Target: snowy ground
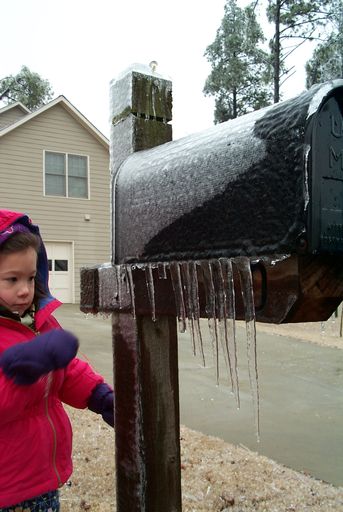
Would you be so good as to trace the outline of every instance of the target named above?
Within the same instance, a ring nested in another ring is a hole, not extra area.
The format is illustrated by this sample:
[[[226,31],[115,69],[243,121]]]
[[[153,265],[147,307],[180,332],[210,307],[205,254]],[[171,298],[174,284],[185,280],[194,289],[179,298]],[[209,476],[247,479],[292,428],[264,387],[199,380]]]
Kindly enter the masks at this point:
[[[207,436],[181,426],[181,451],[183,506],[183,512],[240,512],[247,511],[290,512],[310,512],[343,511],[343,487],[335,487],[315,479],[308,475],[294,471],[255,453],[243,446],[234,446],[216,438]],[[75,470],[70,482],[61,490],[62,512],[81,510],[115,512],[115,502],[114,443],[113,431],[96,416],[88,411],[77,411],[68,409],[73,423],[74,431],[74,462]],[[274,334],[291,336],[304,341],[343,348],[343,340],[340,336],[340,316],[322,324],[314,323],[275,326],[260,323],[257,328]]]
[[[242,446],[233,446],[217,438],[206,436],[182,426],[181,434],[183,512],[201,512],[205,511],[218,512],[231,511],[310,512],[343,511],[343,487],[337,488],[285,467]],[[88,510],[96,512],[115,512],[115,483],[113,453],[113,435],[110,429],[89,412],[70,411],[74,426],[74,459],[75,469],[69,485],[62,488],[62,512],[80,510]]]

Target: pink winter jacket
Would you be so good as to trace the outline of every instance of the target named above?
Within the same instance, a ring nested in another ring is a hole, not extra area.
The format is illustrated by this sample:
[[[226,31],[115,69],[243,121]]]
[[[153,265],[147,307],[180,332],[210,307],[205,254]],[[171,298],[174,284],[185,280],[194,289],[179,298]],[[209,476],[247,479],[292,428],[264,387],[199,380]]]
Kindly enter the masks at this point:
[[[28,386],[19,386],[5,376],[0,368],[0,507],[9,506],[58,488],[66,482],[72,473],[71,451],[72,447],[72,431],[69,419],[63,407],[62,402],[77,408],[86,408],[91,393],[96,385],[103,382],[103,378],[94,372],[86,362],[74,358],[66,369],[54,371],[38,380],[35,384]],[[0,318],[0,352],[13,345],[33,338],[35,334],[29,327],[9,318]],[[36,319],[36,329],[43,333],[53,328],[60,327],[56,319],[50,314],[60,303],[56,300],[51,302],[41,311]]]
[[[22,501],[56,489],[65,483],[72,472],[71,452],[72,448],[72,432],[69,419],[63,407],[62,402],[77,408],[86,408],[90,396],[94,388],[104,380],[100,375],[96,374],[86,362],[74,358],[65,369],[52,372],[42,377],[34,384],[27,386],[19,386],[5,376],[0,367],[0,508],[18,504]],[[35,328],[40,334],[61,326],[51,314],[61,303],[51,296],[48,286],[48,262],[44,244],[42,244],[38,256],[37,270],[46,293],[46,297],[42,299],[35,315]],[[11,346],[34,338],[35,332],[15,319],[0,316],[0,354]],[[28,216],[24,214],[0,209],[0,234],[9,231],[14,224],[18,222],[23,224],[39,236],[39,227],[32,224]]]

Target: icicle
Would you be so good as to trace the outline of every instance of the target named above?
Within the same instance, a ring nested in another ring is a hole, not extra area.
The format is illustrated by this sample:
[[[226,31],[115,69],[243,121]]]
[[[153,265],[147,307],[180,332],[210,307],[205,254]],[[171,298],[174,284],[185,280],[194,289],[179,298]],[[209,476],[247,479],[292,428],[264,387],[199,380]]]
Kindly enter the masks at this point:
[[[135,296],[134,283],[132,271],[132,266],[130,265],[126,265],[127,283],[128,281],[129,288],[130,298],[131,296],[132,314],[134,319],[136,318],[135,305]]]
[[[224,359],[229,375],[232,384],[231,371],[230,366],[229,355],[227,347],[225,317],[224,287],[224,283],[223,278],[222,271],[219,260],[213,260],[211,261],[213,280],[214,284],[216,305],[217,323],[219,333],[219,337],[222,348]]]
[[[259,392],[258,383],[257,364],[256,341],[255,312],[253,291],[252,276],[249,257],[239,257],[234,259],[234,262],[238,269],[240,278],[242,296],[245,309],[245,315],[247,339],[247,345],[248,367],[251,391],[252,393],[257,440],[260,441],[259,414]]]
[[[206,365],[204,351],[202,336],[200,325],[200,313],[199,294],[198,285],[197,266],[199,263],[191,260],[190,265],[190,271],[191,289],[193,310],[194,322],[195,336],[197,341],[199,352],[201,356],[203,368]]]
[[[224,283],[223,278],[222,271],[219,260],[211,260],[210,264],[212,271],[212,276],[214,287],[215,298],[216,322],[217,330],[219,333],[219,338],[222,348],[224,359],[232,388],[232,381],[231,372],[227,342],[225,320],[224,288]]]
[[[121,302],[121,266],[119,265],[115,265],[115,273],[116,283],[117,297],[118,302],[120,308]]]
[[[152,319],[155,323],[156,320],[155,303],[155,293],[153,276],[152,265],[153,264],[149,263],[145,266],[145,274],[146,282],[148,293],[150,303]]]
[[[208,319],[208,324],[211,337],[214,362],[215,366],[217,386],[219,383],[219,365],[218,342],[218,336],[216,318],[216,312],[215,293],[212,272],[211,262],[206,260],[202,260],[201,264],[204,280],[206,300],[206,311]]]
[[[129,293],[129,284],[127,279],[126,266],[127,265],[121,264],[123,265],[119,265],[119,280],[120,300],[120,307],[123,305],[123,301],[124,297],[127,297]]]
[[[238,409],[240,408],[239,383],[237,365],[237,350],[236,343],[235,320],[235,297],[232,264],[231,260],[226,258],[219,259],[221,267],[221,273],[224,285],[224,306],[225,338],[228,354],[229,364],[231,375],[232,390],[235,397]]]
[[[130,291],[130,282],[129,282],[127,269],[128,265],[125,264],[121,266],[123,267],[122,271],[124,274],[124,275],[123,279],[126,285],[126,294],[131,296]]]
[[[182,333],[186,331],[185,307],[184,302],[183,291],[181,277],[179,262],[173,260],[169,265],[170,272],[175,299],[179,326],[179,331]]]
[[[308,205],[310,200],[309,184],[310,166],[310,160],[311,148],[310,144],[309,144],[305,146],[304,153],[304,206],[304,211],[306,211]]]
[[[166,271],[168,264],[169,263],[163,262],[159,263],[158,264],[158,275],[159,279],[167,279],[167,275]]]
[[[193,322],[194,317],[192,297],[192,288],[190,276],[190,271],[189,262],[181,262],[181,270],[182,280],[184,284],[183,288],[184,292],[185,306],[185,310],[189,331],[191,335],[192,347],[193,354],[195,357],[196,353],[195,335],[194,328],[194,320]]]

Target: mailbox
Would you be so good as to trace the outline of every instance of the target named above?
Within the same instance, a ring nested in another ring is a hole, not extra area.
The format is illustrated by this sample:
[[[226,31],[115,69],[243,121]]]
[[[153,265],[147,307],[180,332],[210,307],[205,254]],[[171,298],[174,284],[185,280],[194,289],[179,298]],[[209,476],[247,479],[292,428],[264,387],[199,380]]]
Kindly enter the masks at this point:
[[[309,172],[310,193],[309,224],[309,251],[318,252],[343,253],[343,216],[342,212],[343,194],[343,124],[342,115],[343,111],[342,86],[338,83],[335,89],[331,89],[328,95],[322,103],[317,113],[313,117],[310,127],[311,131],[311,147],[312,151]]]
[[[112,264],[125,266],[197,261],[205,261],[246,257],[251,263],[257,320],[272,323],[327,320],[343,299],[343,267],[342,262],[343,240],[343,79],[317,85],[294,98],[174,141],[170,141],[171,96],[169,83],[141,73],[131,73],[113,84],[119,89],[129,81],[142,84],[145,94],[138,95],[129,110],[127,95],[113,94],[116,98],[111,154],[113,183],[112,198]],[[96,310],[97,292],[87,294],[88,310]],[[109,299],[103,299],[103,309],[110,310],[117,305]],[[243,308],[236,302],[237,319],[245,316]],[[159,145],[150,147],[144,132]],[[165,290],[160,297],[161,303],[172,294]],[[172,300],[165,310],[173,311],[175,306]],[[129,149],[130,132],[135,143]],[[156,108],[150,105],[161,95]],[[97,284],[92,284],[91,289],[97,290]],[[237,274],[234,282],[239,285]]]
[[[343,97],[343,80],[339,80],[323,85],[318,85],[292,99],[224,123],[202,132],[130,155],[119,168],[116,179],[115,193],[116,225],[114,250],[116,263],[179,260],[244,255],[250,256],[271,254],[308,253],[312,254],[327,253],[335,254],[343,251],[343,225],[342,218],[343,196],[343,127],[342,119]]]

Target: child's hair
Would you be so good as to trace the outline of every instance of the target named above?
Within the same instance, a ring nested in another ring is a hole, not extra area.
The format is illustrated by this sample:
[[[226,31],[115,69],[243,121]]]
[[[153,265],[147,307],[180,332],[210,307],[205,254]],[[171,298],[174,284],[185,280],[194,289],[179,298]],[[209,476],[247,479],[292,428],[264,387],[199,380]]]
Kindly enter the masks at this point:
[[[30,247],[32,247],[38,254],[41,242],[39,237],[33,233],[29,232],[19,232],[15,233],[6,240],[0,245],[0,254],[8,254],[22,251]]]
[[[30,247],[34,249],[38,255],[41,244],[41,240],[39,236],[35,234],[28,231],[29,232],[19,232],[15,233],[6,240],[0,245],[0,254],[10,254],[22,251]],[[35,290],[33,302],[37,307],[39,300],[47,295],[42,285],[36,275],[35,282]]]

